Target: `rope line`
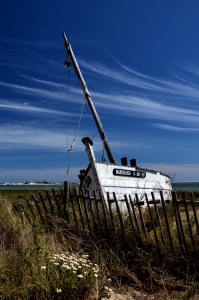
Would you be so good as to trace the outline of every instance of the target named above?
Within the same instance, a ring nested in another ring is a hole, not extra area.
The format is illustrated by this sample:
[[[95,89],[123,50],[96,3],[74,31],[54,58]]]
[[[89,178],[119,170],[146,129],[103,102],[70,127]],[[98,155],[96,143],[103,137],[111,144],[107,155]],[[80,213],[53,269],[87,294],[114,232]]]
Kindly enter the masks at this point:
[[[98,130],[91,139],[92,140],[93,140],[95,136],[100,132]]]
[[[83,93],[83,100],[81,110],[78,124],[75,135],[74,139],[71,145],[71,147],[67,148],[67,152],[71,151],[73,149],[76,139],[78,131],[79,128],[82,115],[84,103],[85,101],[85,96]]]
[[[68,109],[68,94],[69,90],[70,76],[70,65],[69,68],[69,75],[68,79],[67,94],[67,103],[66,114],[65,129],[66,136],[67,142],[67,149],[68,147],[68,140],[67,129],[67,125]],[[68,151],[68,163],[67,174],[68,174],[70,166],[70,156]]]

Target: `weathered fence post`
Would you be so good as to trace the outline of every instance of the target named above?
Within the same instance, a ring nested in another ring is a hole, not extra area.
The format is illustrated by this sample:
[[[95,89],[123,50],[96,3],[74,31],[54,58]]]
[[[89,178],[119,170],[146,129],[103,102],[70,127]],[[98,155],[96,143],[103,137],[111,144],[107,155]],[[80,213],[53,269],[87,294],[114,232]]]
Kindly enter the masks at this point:
[[[85,230],[84,218],[83,217],[82,209],[80,201],[81,196],[79,196],[79,193],[77,188],[75,188],[75,192],[77,200],[78,207],[80,215],[82,226],[83,230]]]
[[[39,196],[41,201],[46,215],[48,215],[48,212],[43,198],[41,192],[39,192]]]
[[[132,209],[135,222],[138,233],[138,235],[140,238],[142,244],[143,246],[143,241],[141,232],[138,222],[135,210],[133,201],[132,200],[131,195],[129,195],[129,198],[131,206]]]
[[[73,216],[75,223],[77,231],[79,232],[78,224],[75,210],[74,201],[73,202],[74,195],[72,193],[71,188],[69,188],[70,199],[72,207],[73,212]]]
[[[155,197],[153,192],[151,192],[152,197],[155,210],[157,218],[159,223],[161,236],[162,242],[165,246],[166,245],[165,242],[164,234],[162,228],[161,220],[159,215],[158,206],[157,208]]]
[[[92,219],[94,227],[94,228],[96,235],[98,235],[98,231],[96,222],[94,213],[93,208],[92,202],[92,198],[90,194],[90,190],[87,190],[89,202],[91,214]]]
[[[20,211],[17,206],[17,205],[14,204],[13,206],[14,212],[17,216],[18,214],[20,218],[23,223],[23,219]]]
[[[122,236],[124,240],[125,238],[125,234],[123,224],[122,218],[120,210],[118,203],[118,202],[115,192],[113,192],[113,196],[115,201],[116,207],[120,222],[122,232]]]
[[[182,242],[180,231],[180,227],[178,217],[177,206],[177,202],[176,204],[177,200],[176,193],[174,192],[172,192],[172,200],[175,216],[177,229],[179,241],[181,251],[184,255],[183,243]]]
[[[33,193],[32,196],[32,197],[37,208],[38,213],[42,222],[43,224],[44,222],[44,218],[43,220],[42,214],[39,207],[38,202],[38,201],[34,195]]]
[[[179,201],[177,199],[176,194],[175,192],[174,197],[176,205],[178,220],[179,220],[179,224],[182,236],[183,242],[185,247],[186,253],[188,250],[187,245],[184,232],[183,227],[182,221],[180,213],[179,205]]]
[[[105,204],[104,198],[101,192],[99,193],[100,197],[100,201],[102,205],[103,214],[104,216],[104,220],[106,228],[106,230],[108,238],[110,237],[109,228],[107,217],[106,212],[107,212],[107,208]]]
[[[59,204],[57,196],[55,192],[54,188],[52,188],[53,196],[54,196],[54,200],[56,204],[58,213],[59,216],[62,217],[61,213],[61,209]]]
[[[170,228],[168,218],[166,207],[163,195],[163,193],[164,192],[160,191],[161,200],[164,214],[166,223],[167,230],[170,243],[170,245],[172,252],[174,252],[173,248],[173,244]]]
[[[67,220],[69,219],[68,210],[69,193],[69,183],[68,181],[64,181],[64,216]]]
[[[145,197],[147,204],[149,214],[150,220],[152,224],[153,231],[155,239],[158,249],[159,249],[159,244],[157,236],[155,227],[154,222],[151,211],[151,209],[148,198],[147,194],[145,192]]]
[[[54,210],[52,203],[51,198],[48,192],[48,190],[46,190],[46,194],[47,198],[51,211],[52,214],[55,215]]]
[[[138,197],[137,193],[135,194],[136,204],[137,204],[139,213],[142,226],[144,233],[146,238],[148,238],[147,230],[145,224],[141,210],[140,204],[141,200],[140,203]]]
[[[30,225],[31,223],[31,221],[25,207],[20,203],[21,211],[23,212],[27,219]]]
[[[90,227],[90,222],[88,214],[87,206],[86,201],[86,196],[83,188],[80,192],[81,192],[83,200],[84,208],[86,216],[86,219],[88,226],[89,231],[92,237],[91,225]]]
[[[99,200],[100,201],[97,197],[97,195],[95,191],[93,191],[93,196],[95,200],[95,205],[97,213],[97,215],[99,223],[101,236],[102,236],[102,227],[100,214],[98,204]]]
[[[192,206],[195,220],[197,231],[198,236],[199,234],[199,227],[197,214],[195,204],[193,193],[192,191],[191,194],[190,192]]]
[[[109,209],[110,216],[113,230],[114,236],[116,240],[116,233],[115,226],[114,222],[112,209],[111,204],[111,203],[115,202],[115,200],[111,200],[110,197],[109,192],[107,192],[107,197]]]
[[[25,199],[29,209],[30,209],[30,211],[34,219],[35,219],[35,215],[32,208],[28,198]]]
[[[187,205],[185,194],[185,192],[181,193],[183,194],[183,201],[185,209],[187,220],[187,222],[188,226],[191,239],[193,246],[194,247],[195,247],[194,238],[193,239],[193,234],[191,226],[191,223],[188,210]]]
[[[132,229],[133,229],[133,233],[135,236],[136,233],[133,221],[131,212],[129,203],[128,202],[127,196],[125,194],[124,196],[126,203],[127,208],[129,215],[130,220]]]

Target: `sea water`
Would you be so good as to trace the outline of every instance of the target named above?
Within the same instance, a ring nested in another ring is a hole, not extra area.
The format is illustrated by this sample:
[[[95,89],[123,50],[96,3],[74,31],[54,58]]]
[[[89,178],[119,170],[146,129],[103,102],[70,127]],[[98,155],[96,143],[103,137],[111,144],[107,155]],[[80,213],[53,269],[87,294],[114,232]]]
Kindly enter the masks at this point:
[[[48,190],[53,188],[55,189],[59,189],[60,187],[64,188],[64,185],[60,183],[61,184],[31,184],[14,184],[8,185],[0,184],[0,190],[30,190],[28,191],[37,190]],[[173,191],[199,191],[199,182],[173,182],[172,185]]]
[[[199,182],[173,182],[172,185],[173,191],[199,191]]]

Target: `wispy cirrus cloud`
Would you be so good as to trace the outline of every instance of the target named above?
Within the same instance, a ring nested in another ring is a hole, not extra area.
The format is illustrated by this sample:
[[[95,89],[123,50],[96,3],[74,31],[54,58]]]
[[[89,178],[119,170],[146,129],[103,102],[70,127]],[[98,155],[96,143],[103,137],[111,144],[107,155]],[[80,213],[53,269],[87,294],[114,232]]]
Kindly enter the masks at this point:
[[[135,97],[127,95],[108,94],[96,93],[92,93],[95,97],[96,103],[99,107],[103,107],[108,108],[127,115],[135,116],[146,117],[150,119],[158,119],[170,121],[182,122],[182,121],[190,124],[194,124],[199,125],[199,110],[183,108],[175,106],[169,105],[164,104],[147,98]]]
[[[195,132],[199,131],[199,127],[197,128],[193,128],[181,127],[175,126],[164,124],[153,124],[154,127],[155,125],[155,127],[167,130],[175,131],[180,132]]]
[[[184,71],[177,74],[173,72],[172,76],[167,79],[152,76],[140,72],[114,59],[117,64],[115,68],[106,66],[100,63],[92,61],[90,63],[78,58],[79,65],[85,70],[89,72],[90,76],[100,78],[100,82],[107,81],[107,79],[114,84],[107,87],[108,91],[104,93],[99,84],[98,92],[91,91],[91,95],[96,105],[99,109],[104,108],[109,108],[110,113],[123,114],[129,116],[137,116],[147,118],[153,120],[161,120],[170,123],[176,122],[178,124],[165,124],[157,128],[178,131],[196,131],[199,124],[199,106],[197,100],[199,97],[199,85],[197,80],[191,80],[191,74],[198,71],[187,68],[180,67]],[[59,101],[66,101],[67,95],[67,84],[61,83],[64,81],[51,80],[39,77],[28,76],[20,73],[20,77],[27,80],[27,84],[19,84],[0,81],[0,86],[18,93],[29,97],[25,102],[34,97],[47,100],[54,104]],[[69,90],[71,96],[68,102],[79,103],[83,100],[79,95],[82,92],[71,83]],[[16,103],[17,104],[10,105],[10,109],[49,112],[54,110],[28,105],[26,110],[24,106]],[[43,60],[44,64],[49,65],[49,61],[36,52],[26,49],[28,53]],[[2,103],[1,107],[9,109],[8,105]],[[61,64],[55,61],[54,64],[60,68]],[[184,126],[179,126],[178,122],[184,122]],[[57,72],[54,73],[56,78]],[[54,111],[57,113],[64,113]]]
[[[18,149],[47,149],[49,150],[66,152],[67,148],[71,146],[74,140],[75,132],[71,129],[67,131],[67,136],[64,129],[48,129],[46,128],[42,129],[39,127],[30,126],[19,124],[6,123],[0,125],[0,132],[1,140],[0,149],[8,149],[12,150],[13,148]],[[111,145],[115,152],[120,151],[124,146],[126,150],[132,148],[136,149],[140,149],[142,146],[138,143],[129,141],[125,141],[125,143],[118,143],[118,138],[117,133],[114,133],[111,138]],[[79,130],[78,135],[72,152],[77,152],[84,149],[84,145],[81,141],[82,137],[88,136],[92,136],[92,130]],[[94,141],[94,151],[102,153],[103,147],[101,139],[100,140],[99,135]]]
[[[64,131],[55,130],[43,129],[35,127],[30,126],[26,126],[19,124],[13,124],[7,123],[9,124],[4,124],[0,126],[1,144],[0,149],[13,149],[13,147],[16,149],[27,149],[29,148],[44,149],[60,151],[66,151],[67,146],[67,142],[66,135]],[[73,139],[73,135],[68,132],[68,139],[71,140]],[[76,147],[80,147],[80,142],[76,142]]]
[[[170,97],[167,102],[163,101],[161,95],[155,92],[146,97],[136,92],[139,96],[132,96],[132,90],[126,89],[122,93],[115,88],[114,93],[109,93],[95,92],[91,91],[95,104],[101,109],[102,107],[109,108],[111,112],[122,113],[126,115],[145,117],[152,119],[157,119],[178,122],[182,121],[188,124],[192,124],[193,130],[194,131],[194,126],[199,126],[199,111],[195,105],[190,105],[183,108],[182,103],[179,105],[178,101],[173,101]],[[0,81],[0,86],[11,89],[16,92],[42,99],[47,99],[53,102],[57,101],[57,100],[66,102],[67,88],[64,84],[22,75],[27,80],[36,82],[41,87],[33,87],[17,84],[13,84],[6,82]],[[1,101],[0,106],[9,109],[24,110],[53,113],[58,114],[63,114],[63,112],[53,110],[29,105],[25,106],[18,103],[7,103]],[[81,92],[77,87],[70,86],[70,94],[74,95],[68,99],[74,103],[83,101],[81,97],[79,97]],[[173,128],[166,125],[158,128],[171,130]],[[189,104],[191,104],[192,98],[189,98]],[[49,85],[50,89],[44,88]],[[176,125],[172,125],[174,130]]]
[[[101,76],[107,78],[111,81],[117,81],[126,85],[141,89],[143,90],[147,90],[160,93],[177,95],[182,97],[189,96],[195,98],[199,98],[199,86],[196,81],[195,85],[191,80],[182,80],[181,81],[179,77],[178,80],[174,77],[167,80],[143,74],[131,68],[120,63],[118,63],[122,69],[118,70],[109,68],[100,63],[93,62],[87,63],[81,60],[80,61],[81,66],[88,70]]]
[[[198,79],[195,75],[193,78],[193,73],[199,76],[199,71],[181,67],[182,71],[179,71],[180,66],[177,66],[179,72],[170,71],[170,76],[167,76],[167,79],[151,76],[137,71],[113,58],[114,60],[120,68],[120,71],[116,68],[112,69],[100,63],[93,62],[87,63],[80,61],[80,63],[86,70],[90,71],[90,77],[93,74],[98,74],[102,80],[116,81],[120,83],[120,86],[114,86],[114,93],[110,93],[113,88],[111,84],[108,93],[94,92],[90,92],[99,108],[101,107],[109,108],[109,111],[113,111],[127,115],[143,117],[154,120],[163,120],[173,124],[159,126],[158,128],[176,131],[193,132],[198,130],[199,122],[199,84]],[[183,123],[184,126],[178,126]]]
[[[11,110],[28,112],[33,113],[51,114],[54,115],[65,115],[65,112],[51,109],[43,108],[30,105],[29,104],[28,102],[24,102],[23,104],[11,101],[7,101],[2,99],[0,99],[0,106],[2,109]],[[70,115],[74,115],[76,114],[72,114]]]
[[[0,86],[11,89],[15,92],[22,93],[27,95],[31,95],[31,97],[38,97],[45,98],[49,100],[66,100],[66,88],[65,91],[58,91],[60,92],[49,90],[42,88],[31,87],[22,85],[16,84],[0,81]]]
[[[42,86],[40,87],[31,87],[27,85],[23,85],[19,84],[11,83],[0,81],[0,86],[8,89],[14,91],[12,92],[17,92],[22,94],[31,96],[31,98],[36,97],[42,99],[47,99],[53,101],[65,101],[66,103],[67,93],[67,87],[66,85],[50,81],[45,80],[41,80],[33,78],[31,80],[37,82]],[[82,100],[83,99],[78,96],[81,95],[81,91],[77,88],[73,87],[70,87],[70,93],[71,93],[76,96],[72,96],[72,101],[75,102],[81,102]],[[50,89],[48,89],[44,88],[44,84],[50,86]]]

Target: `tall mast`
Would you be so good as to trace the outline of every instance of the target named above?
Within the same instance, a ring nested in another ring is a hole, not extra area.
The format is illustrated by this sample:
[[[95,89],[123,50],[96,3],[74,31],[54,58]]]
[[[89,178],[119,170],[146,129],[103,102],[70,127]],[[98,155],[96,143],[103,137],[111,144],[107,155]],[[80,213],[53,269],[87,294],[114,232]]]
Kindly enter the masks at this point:
[[[98,114],[95,107],[91,97],[88,90],[86,83],[79,68],[78,64],[75,57],[70,44],[64,32],[65,31],[62,31],[62,35],[63,35],[68,55],[69,54],[71,59],[76,73],[83,91],[88,104],[90,108],[91,112],[93,116],[97,127],[101,138],[108,156],[110,163],[116,163],[114,158],[110,147],[107,139],[101,122]]]

